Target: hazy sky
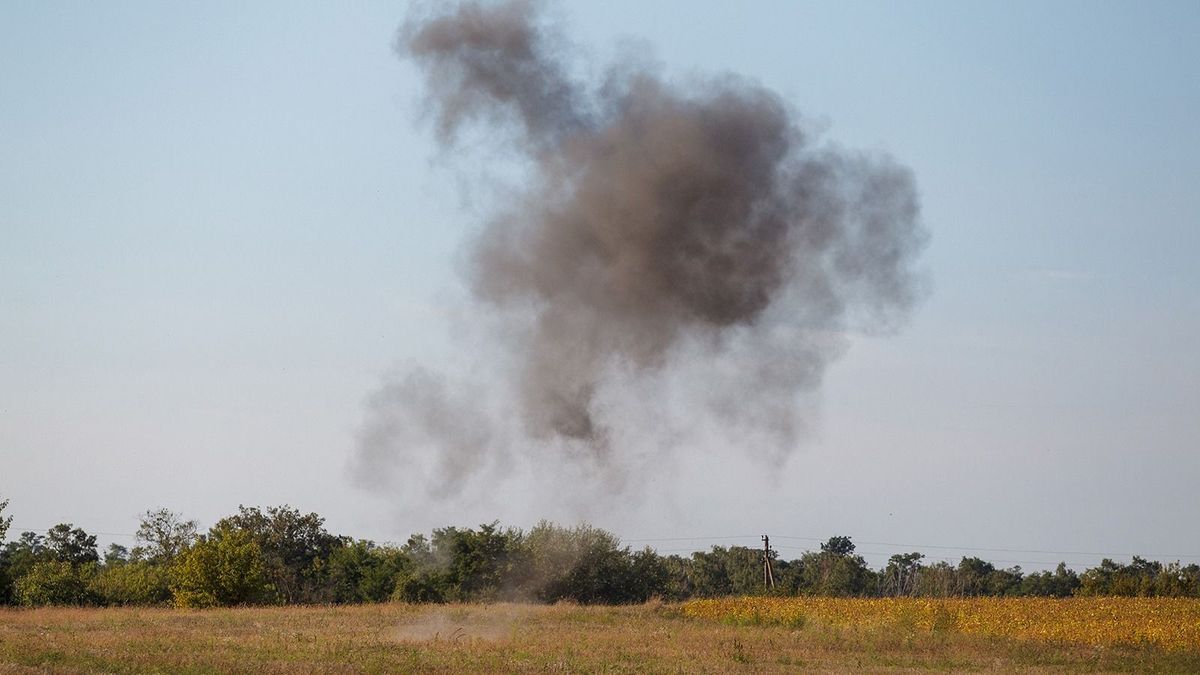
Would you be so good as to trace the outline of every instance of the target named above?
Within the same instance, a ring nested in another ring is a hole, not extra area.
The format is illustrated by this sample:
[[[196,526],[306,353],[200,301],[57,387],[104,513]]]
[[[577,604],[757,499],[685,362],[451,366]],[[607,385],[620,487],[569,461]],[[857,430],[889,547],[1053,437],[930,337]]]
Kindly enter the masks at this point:
[[[471,174],[440,161],[428,127],[418,122],[419,75],[390,48],[407,8],[400,3],[0,3],[0,491],[18,528],[43,529],[65,520],[125,543],[140,511],[164,505],[208,524],[242,505],[290,504],[325,515],[332,531],[389,541],[442,524],[588,520],[665,551],[755,541],[766,531],[787,558],[833,534],[852,535],[873,565],[913,544],[933,558],[968,553],[1029,568],[1062,558],[1080,568],[1108,555],[1200,556],[1200,175],[1200,3],[717,3],[623,2],[551,4],[589,63],[601,63],[636,40],[676,76],[735,71],[778,91],[828,138],[848,147],[888,152],[915,171],[931,241],[921,261],[932,289],[905,329],[896,336],[851,335],[851,347],[825,378],[818,428],[778,467],[715,452],[649,477],[650,494],[590,505],[561,501],[537,479],[516,475],[495,495],[413,507],[415,499],[357,488],[347,472],[366,398],[394,368],[455,358],[447,346],[459,303],[461,242],[487,208],[487,190],[464,190]]]

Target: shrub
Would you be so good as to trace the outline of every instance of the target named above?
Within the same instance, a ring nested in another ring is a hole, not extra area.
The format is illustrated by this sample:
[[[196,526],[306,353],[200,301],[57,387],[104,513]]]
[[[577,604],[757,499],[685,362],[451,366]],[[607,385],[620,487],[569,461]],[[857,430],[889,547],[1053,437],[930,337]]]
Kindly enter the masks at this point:
[[[96,568],[94,564],[74,565],[64,561],[45,561],[34,564],[28,573],[18,579],[15,584],[15,592],[18,603],[27,606],[56,605],[77,605],[94,604],[96,597],[89,591],[90,580],[96,576]]]
[[[266,581],[261,550],[248,531],[237,529],[222,528],[213,530],[179,555],[170,570],[171,590],[175,605],[181,607],[207,607],[240,605],[261,603],[270,599],[272,590]]]
[[[397,575],[408,566],[408,558],[399,550],[392,547],[379,547],[369,541],[361,540],[348,543],[333,550],[326,565],[325,574],[333,601],[339,603],[368,602],[379,602],[388,600],[395,591]]]
[[[105,565],[91,581],[88,588],[101,604],[114,605],[162,605],[171,602],[170,577],[167,566],[151,564],[145,561],[138,561],[123,564]]]
[[[422,568],[404,571],[398,574],[395,580],[395,589],[391,599],[395,601],[413,603],[441,603],[447,601],[446,589],[450,586],[445,574],[431,568]]]

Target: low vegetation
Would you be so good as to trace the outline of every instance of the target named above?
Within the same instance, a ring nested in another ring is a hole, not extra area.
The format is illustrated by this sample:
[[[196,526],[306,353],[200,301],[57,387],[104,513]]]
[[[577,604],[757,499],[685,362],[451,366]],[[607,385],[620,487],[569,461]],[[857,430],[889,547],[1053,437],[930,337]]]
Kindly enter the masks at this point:
[[[1128,565],[1108,560],[1079,574],[1060,563],[1056,570],[1025,574],[1020,568],[1000,569],[982,559],[966,556],[957,564],[923,564],[920,552],[894,555],[883,569],[871,570],[848,537],[832,537],[819,549],[787,561],[770,552],[777,587],[767,590],[762,581],[762,550],[719,546],[687,556],[659,555],[653,549],[632,550],[611,533],[586,525],[568,528],[544,522],[527,531],[487,523],[475,528],[448,527],[412,536],[402,545],[383,545],[328,533],[321,516],[285,506],[264,509],[243,506],[202,534],[195,523],[163,508],[143,514],[133,549],[113,544],[101,558],[94,536],[70,524],[59,524],[43,534],[25,531],[0,549],[0,604],[31,606],[58,605],[96,606],[169,605],[186,608],[287,604],[424,603],[516,601],[549,603],[636,604],[655,598],[667,601],[754,595],[881,598],[1026,597],[1063,598],[1070,596],[1200,598],[1200,564],[1164,563],[1134,557]],[[0,501],[0,541],[6,539],[11,517],[2,514],[8,502]]]

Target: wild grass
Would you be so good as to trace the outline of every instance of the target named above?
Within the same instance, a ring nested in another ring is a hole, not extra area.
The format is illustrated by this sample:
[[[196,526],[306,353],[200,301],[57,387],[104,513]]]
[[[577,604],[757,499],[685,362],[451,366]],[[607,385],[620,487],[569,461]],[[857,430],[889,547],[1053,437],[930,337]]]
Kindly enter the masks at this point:
[[[389,604],[334,607],[285,607],[191,610],[134,608],[112,609],[41,609],[0,611],[0,673],[51,672],[173,673],[594,672],[843,672],[990,671],[1039,673],[1076,672],[1200,672],[1200,647],[1167,650],[1149,645],[1093,646],[989,637],[924,626],[919,615],[906,625],[833,624],[813,617],[783,625],[765,616],[755,624],[688,618],[686,606],[653,604],[627,607],[536,606],[503,604],[430,606]]]

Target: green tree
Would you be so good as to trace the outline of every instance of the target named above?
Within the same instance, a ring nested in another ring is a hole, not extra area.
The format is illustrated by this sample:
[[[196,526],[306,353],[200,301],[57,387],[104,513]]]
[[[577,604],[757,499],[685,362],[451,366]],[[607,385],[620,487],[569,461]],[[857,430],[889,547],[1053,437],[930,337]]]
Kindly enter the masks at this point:
[[[197,523],[193,520],[184,520],[181,515],[164,508],[146,511],[141,517],[136,537],[141,546],[137,558],[143,558],[153,563],[168,564],[195,540],[197,533]]]
[[[956,567],[945,561],[939,561],[931,565],[922,565],[916,583],[916,595],[927,597],[948,597],[960,594],[958,573]]]
[[[446,571],[441,569],[417,566],[403,570],[397,575],[392,600],[410,603],[442,603],[447,601],[450,590],[452,584]]]
[[[1195,584],[1196,574],[1195,570],[1200,570],[1198,566],[1194,564],[1184,567],[1177,561],[1163,566],[1159,572],[1154,576],[1150,589],[1150,594],[1160,597],[1186,597],[1195,596],[1200,589]]]
[[[400,551],[410,563],[396,577],[392,600],[413,603],[445,602],[451,592],[452,581],[448,569],[449,555],[444,551],[435,551],[432,542],[421,533],[411,535]]]
[[[1009,569],[998,569],[991,563],[976,557],[963,557],[957,567],[958,587],[957,594],[969,596],[989,596],[996,597],[1018,594],[1023,576],[1020,566]]]
[[[104,563],[105,567],[112,567],[122,565],[130,562],[130,553],[127,547],[116,543],[111,543],[104,553]]]
[[[326,578],[326,564],[332,552],[343,544],[342,540],[326,531],[323,526],[324,518],[315,513],[303,514],[296,509],[285,506],[267,508],[266,512],[256,507],[239,506],[239,512],[218,522],[214,528],[243,530],[258,544],[262,557],[264,574],[274,589],[279,601],[286,603],[328,602],[332,600]]]
[[[99,569],[89,580],[88,589],[90,593],[100,604],[125,606],[130,605],[166,605],[172,600],[169,569],[165,566],[144,561],[131,561],[113,565],[107,564]]]
[[[19,602],[16,592],[15,582],[27,574],[37,563],[52,560],[52,555],[45,545],[45,538],[34,532],[21,532],[19,539],[6,543],[0,553],[0,572],[3,572],[4,584],[0,589],[0,599],[5,605]]]
[[[842,536],[835,536],[820,545],[821,552],[830,554],[834,556],[842,557],[852,555],[856,548],[850,537]]]
[[[684,558],[678,555],[670,555],[659,558],[665,578],[662,593],[662,597],[667,600],[676,602],[685,600],[696,595],[689,576],[691,565],[691,558]]]
[[[1032,573],[1025,576],[1020,585],[1018,594],[1028,596],[1051,597],[1067,597],[1073,594],[1078,588],[1080,584],[1078,575],[1074,571],[1067,569],[1065,563],[1059,563],[1054,573],[1047,571]]]
[[[59,524],[48,530],[45,542],[45,547],[53,559],[75,565],[92,562],[98,562],[99,556],[96,546],[96,537],[88,534],[80,528],[74,527],[70,524]]]
[[[1110,559],[1106,558],[1096,567],[1087,569],[1081,576],[1079,594],[1087,596],[1132,594],[1132,586],[1124,580],[1125,573],[1123,566]]]
[[[371,541],[361,540],[346,543],[332,551],[327,564],[327,577],[333,601],[338,603],[379,602],[389,599],[396,590],[397,577],[412,564],[400,549],[386,546],[377,546]]]
[[[527,592],[540,600],[550,602],[567,599],[583,603],[620,603],[643,602],[652,596],[664,594],[668,587],[668,568],[653,551],[647,549],[633,554],[628,547],[620,546],[619,539],[607,531],[587,525],[568,529],[542,521],[524,539],[526,554],[525,572],[521,577]]]
[[[175,605],[181,607],[206,607],[257,604],[269,599],[272,590],[267,579],[260,546],[249,531],[228,526],[223,526],[212,530],[178,555],[170,569],[170,587]]]
[[[765,592],[762,567],[762,550],[740,546],[725,547],[713,546],[710,551],[693,553],[685,568],[684,586],[688,595],[703,597],[717,597],[731,595],[751,595]]]
[[[7,547],[0,547],[0,605],[12,603],[12,579],[9,568],[10,563],[6,554]],[[2,514],[9,504],[9,500],[0,500],[0,544],[4,544],[12,520],[11,516],[6,517]]]
[[[1056,597],[1067,597],[1073,595],[1078,589],[1080,585],[1080,580],[1078,575],[1074,571],[1067,568],[1065,562],[1060,562],[1057,566],[1052,578],[1052,595]]]
[[[57,605],[79,605],[94,604],[95,598],[88,587],[96,572],[96,565],[92,563],[74,565],[69,562],[60,560],[47,560],[35,563],[29,571],[18,579],[15,584],[16,597],[19,603],[26,606]]]
[[[434,559],[444,567],[447,586],[446,598],[454,600],[493,599],[511,586],[510,582],[522,561],[523,549],[521,532],[512,528],[502,529],[495,522],[481,525],[478,529],[449,527],[435,530],[431,541]]]
[[[670,578],[669,569],[661,557],[653,550],[647,547],[631,554],[631,582],[625,589],[620,602],[640,603],[645,602],[653,598],[665,598],[669,588]]]
[[[916,552],[905,554],[897,554],[890,557],[881,579],[881,592],[886,595],[904,596],[915,594],[917,590],[921,567],[920,561],[924,558],[923,554]]]
[[[7,498],[4,500],[0,500],[0,543],[4,542],[7,537],[7,533],[10,527],[12,520],[12,516],[4,516],[3,513],[8,506],[10,502]]]
[[[1179,562],[1172,564],[1172,571],[1177,574],[1178,594],[1181,597],[1200,597],[1200,564],[1192,563],[1181,567]]]
[[[819,553],[810,552],[801,557],[802,570],[799,590],[805,593],[833,596],[859,596],[867,594],[868,590],[875,587],[875,576],[861,556],[854,555],[855,548],[850,537],[833,537],[823,544]]]
[[[35,563],[52,559],[45,546],[45,541],[43,537],[33,532],[22,532],[17,540],[6,543],[3,552],[5,564],[12,579],[19,578],[28,572]]]
[[[1157,561],[1152,561],[1134,555],[1128,565],[1119,564],[1110,559],[1104,559],[1099,566],[1085,570],[1081,576],[1078,593],[1082,595],[1152,596],[1191,596],[1200,595],[1200,567],[1193,565],[1183,567],[1177,562],[1166,565]]]

